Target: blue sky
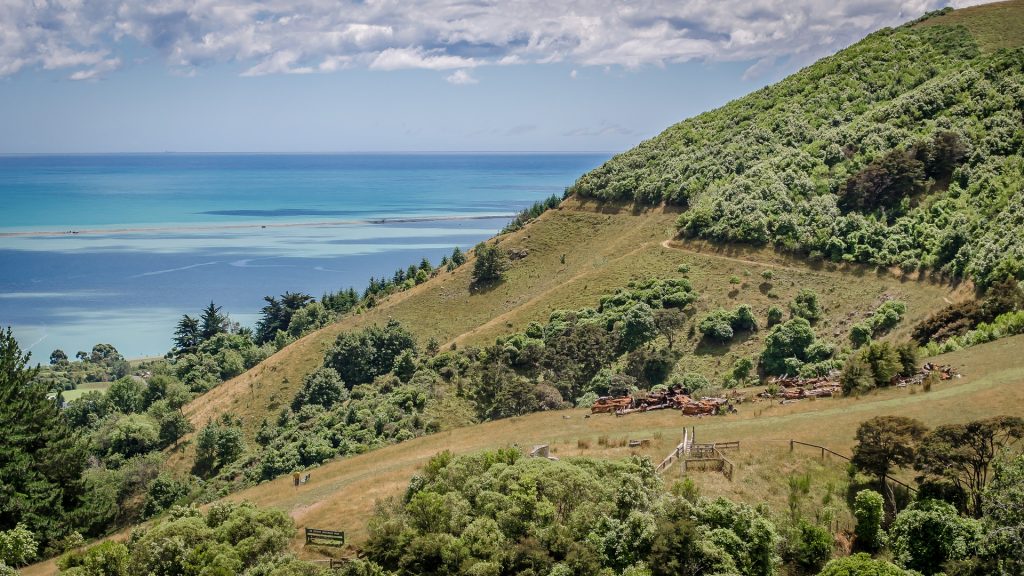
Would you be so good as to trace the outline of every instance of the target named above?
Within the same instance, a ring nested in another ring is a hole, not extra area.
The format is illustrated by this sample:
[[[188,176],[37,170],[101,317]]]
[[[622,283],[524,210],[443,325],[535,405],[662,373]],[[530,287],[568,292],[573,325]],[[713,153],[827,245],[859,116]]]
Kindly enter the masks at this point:
[[[384,0],[350,1],[86,0],[82,2],[16,0],[0,6],[0,153],[111,152],[537,151],[617,151],[626,149],[672,124],[763,86],[882,27],[897,24],[951,3],[945,0],[687,0],[671,1],[557,0]]]

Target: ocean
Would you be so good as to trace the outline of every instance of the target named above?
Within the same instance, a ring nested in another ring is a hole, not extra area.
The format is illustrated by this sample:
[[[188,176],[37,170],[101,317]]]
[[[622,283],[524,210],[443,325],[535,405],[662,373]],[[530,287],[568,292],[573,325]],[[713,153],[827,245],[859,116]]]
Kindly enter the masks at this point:
[[[69,357],[98,343],[110,343],[128,358],[162,355],[169,350],[175,324],[183,313],[195,315],[212,300],[244,326],[254,326],[265,296],[296,290],[318,296],[352,286],[361,291],[371,276],[383,277],[427,257],[435,264],[456,246],[466,249],[501,230],[514,213],[567,187],[581,174],[607,160],[607,154],[340,154],[334,155],[142,154],[138,155],[0,155],[0,310],[0,327],[11,326],[22,348],[33,353],[32,362],[46,362],[52,349],[63,349]]]

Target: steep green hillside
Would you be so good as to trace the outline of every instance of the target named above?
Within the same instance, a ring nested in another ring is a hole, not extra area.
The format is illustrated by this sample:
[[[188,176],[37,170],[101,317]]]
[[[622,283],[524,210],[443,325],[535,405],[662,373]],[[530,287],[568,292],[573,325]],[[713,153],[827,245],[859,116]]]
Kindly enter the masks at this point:
[[[1024,275],[1024,48],[1024,1],[1014,1],[935,15],[920,22],[884,30],[775,84],[719,108],[678,124],[580,178],[570,190],[580,197],[651,204],[668,203],[686,208],[678,221],[680,234],[730,243],[771,244],[816,258],[901,267],[906,271],[933,270],[971,278],[982,287],[1009,274]]]

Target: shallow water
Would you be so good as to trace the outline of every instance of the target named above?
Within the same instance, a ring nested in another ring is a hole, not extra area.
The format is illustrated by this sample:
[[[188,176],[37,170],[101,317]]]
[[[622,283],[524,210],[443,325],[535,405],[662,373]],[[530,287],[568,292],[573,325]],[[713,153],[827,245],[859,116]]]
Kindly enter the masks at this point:
[[[191,155],[0,156],[0,194],[5,206],[0,224],[0,325],[11,325],[23,348],[33,351],[35,361],[44,361],[56,347],[70,354],[106,341],[130,358],[164,354],[170,346],[174,324],[182,313],[196,314],[211,299],[244,325],[253,325],[264,297],[292,290],[316,295],[352,286],[362,290],[370,276],[385,276],[426,256],[436,263],[456,245],[465,249],[497,232],[514,212],[552,194],[558,194],[582,173],[604,161],[605,155],[529,154],[501,155]]]

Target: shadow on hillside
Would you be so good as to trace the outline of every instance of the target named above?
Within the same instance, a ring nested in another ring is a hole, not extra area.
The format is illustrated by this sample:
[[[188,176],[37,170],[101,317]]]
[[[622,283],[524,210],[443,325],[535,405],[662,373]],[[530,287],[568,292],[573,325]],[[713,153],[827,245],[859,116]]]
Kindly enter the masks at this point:
[[[723,356],[727,354],[733,346],[741,345],[753,336],[756,331],[743,331],[737,332],[729,342],[723,343],[712,341],[706,338],[701,339],[694,350],[694,355],[709,356]]]
[[[502,285],[505,282],[502,280],[497,280],[493,281],[481,283],[479,282],[472,282],[469,287],[470,296],[481,295],[485,295],[493,291]]]

